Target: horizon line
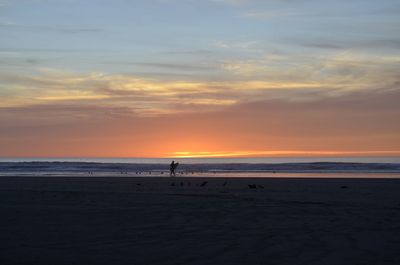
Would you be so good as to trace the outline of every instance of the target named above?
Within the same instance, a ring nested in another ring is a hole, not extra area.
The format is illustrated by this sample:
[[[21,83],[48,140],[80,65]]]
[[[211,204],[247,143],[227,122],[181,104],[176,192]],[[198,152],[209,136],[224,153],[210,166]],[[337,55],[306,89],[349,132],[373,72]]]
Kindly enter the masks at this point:
[[[400,151],[358,151],[354,151],[340,152],[332,151],[318,152],[314,151],[302,152],[304,151],[288,152],[280,151],[272,155],[270,151],[269,154],[251,154],[247,155],[240,152],[221,153],[217,152],[213,153],[197,152],[194,154],[187,154],[187,152],[175,152],[180,154],[173,156],[142,156],[144,157],[136,156],[69,156],[71,155],[63,156],[6,156],[0,155],[0,159],[230,159],[234,158],[251,159],[256,159],[293,158],[337,158],[378,157],[400,157]]]

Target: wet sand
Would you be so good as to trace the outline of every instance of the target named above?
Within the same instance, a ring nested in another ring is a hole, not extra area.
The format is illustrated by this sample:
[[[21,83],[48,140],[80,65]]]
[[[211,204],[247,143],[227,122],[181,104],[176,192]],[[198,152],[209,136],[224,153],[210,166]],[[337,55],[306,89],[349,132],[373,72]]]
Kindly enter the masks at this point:
[[[171,178],[43,177],[0,177],[0,264],[203,264],[400,264],[400,179],[307,179],[185,178],[179,177]]]

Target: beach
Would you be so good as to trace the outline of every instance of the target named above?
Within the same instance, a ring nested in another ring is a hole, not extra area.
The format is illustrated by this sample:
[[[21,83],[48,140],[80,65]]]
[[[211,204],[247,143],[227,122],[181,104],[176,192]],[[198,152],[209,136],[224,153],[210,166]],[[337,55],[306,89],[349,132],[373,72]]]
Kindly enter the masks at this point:
[[[12,176],[0,178],[0,264],[202,264],[400,264],[400,179],[381,179],[253,178],[196,177],[29,177]]]

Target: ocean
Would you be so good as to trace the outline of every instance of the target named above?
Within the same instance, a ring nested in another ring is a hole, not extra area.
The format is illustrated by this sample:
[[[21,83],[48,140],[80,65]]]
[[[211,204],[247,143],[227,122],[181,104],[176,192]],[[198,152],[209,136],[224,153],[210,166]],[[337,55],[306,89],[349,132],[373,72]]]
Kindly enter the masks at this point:
[[[147,177],[162,176],[169,177],[169,163],[174,160],[180,163],[177,172],[177,176],[210,177],[274,177],[281,178],[285,177],[294,178],[400,178],[400,157],[287,157],[271,158],[266,158],[146,158],[0,158],[0,176],[86,176],[90,177],[99,176],[105,176],[131,177],[138,176]]]

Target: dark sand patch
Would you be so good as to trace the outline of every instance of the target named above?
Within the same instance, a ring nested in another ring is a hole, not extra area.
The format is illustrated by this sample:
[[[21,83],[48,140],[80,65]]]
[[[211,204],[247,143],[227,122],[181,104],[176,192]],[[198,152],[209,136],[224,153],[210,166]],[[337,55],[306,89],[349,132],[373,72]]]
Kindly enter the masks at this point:
[[[225,179],[174,178],[176,185],[171,187],[171,178],[80,178],[2,177],[0,181],[0,264],[214,264],[400,264],[400,180],[348,179]],[[249,189],[248,184],[256,185],[256,189]]]

